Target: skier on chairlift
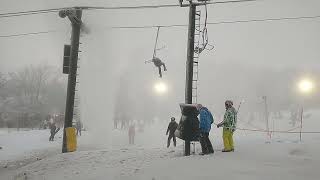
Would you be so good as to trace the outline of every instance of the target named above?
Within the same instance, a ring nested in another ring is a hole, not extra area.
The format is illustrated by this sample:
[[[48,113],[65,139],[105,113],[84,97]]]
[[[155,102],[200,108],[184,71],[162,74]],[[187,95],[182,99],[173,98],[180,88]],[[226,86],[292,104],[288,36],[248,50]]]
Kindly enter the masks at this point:
[[[162,77],[162,71],[161,66],[163,66],[163,70],[166,71],[167,71],[167,69],[165,63],[163,62],[162,61],[160,58],[156,57],[156,51],[161,49],[163,48],[157,49],[157,45],[159,33],[160,27],[158,27],[157,32],[156,40],[154,48],[153,56],[151,60],[145,61],[145,63],[148,63],[153,62],[154,65],[158,68],[159,72],[159,75],[161,79]]]
[[[156,67],[157,67],[159,71],[159,75],[161,79],[162,77],[162,71],[161,66],[163,66],[163,70],[166,71],[167,71],[165,63],[160,60],[159,58],[155,57],[152,58],[154,59],[147,61],[146,60],[146,64],[148,62],[153,62]]]

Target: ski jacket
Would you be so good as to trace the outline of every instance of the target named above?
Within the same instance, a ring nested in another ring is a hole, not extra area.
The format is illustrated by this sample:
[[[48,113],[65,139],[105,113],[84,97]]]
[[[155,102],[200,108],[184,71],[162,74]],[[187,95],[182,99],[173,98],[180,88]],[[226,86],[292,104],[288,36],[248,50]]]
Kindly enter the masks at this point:
[[[200,118],[200,131],[202,132],[209,133],[211,129],[211,124],[212,124],[214,120],[212,115],[210,111],[205,107],[202,107],[199,111],[200,116],[199,120]]]
[[[55,124],[51,123],[53,124],[50,124],[50,129],[51,133],[54,133],[56,131],[56,127]]]
[[[129,128],[128,134],[130,135],[128,136],[134,136],[135,134],[135,126],[133,125],[132,124]]]
[[[177,122],[175,121],[171,121],[168,126],[166,134],[168,134],[169,131],[172,136],[176,130],[178,126]]]
[[[234,107],[232,107],[227,109],[224,115],[224,119],[222,123],[223,123],[223,127],[230,130],[234,130],[236,129],[237,117],[237,112]]]

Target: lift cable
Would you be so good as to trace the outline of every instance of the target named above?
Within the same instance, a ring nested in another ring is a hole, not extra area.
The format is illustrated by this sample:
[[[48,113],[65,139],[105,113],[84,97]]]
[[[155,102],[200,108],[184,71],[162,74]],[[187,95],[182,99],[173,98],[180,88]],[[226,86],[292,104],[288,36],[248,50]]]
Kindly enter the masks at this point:
[[[54,13],[59,11],[65,9],[75,8],[83,10],[113,10],[132,9],[148,9],[163,8],[180,7],[180,5],[178,4],[164,4],[162,5],[150,5],[130,6],[116,6],[112,7],[96,6],[79,6],[71,7],[55,8],[47,9],[33,10],[16,12],[0,13],[0,18],[4,18],[22,16],[41,14]],[[267,1],[265,0],[231,0],[227,1],[221,1],[207,2],[207,4],[217,4],[236,3],[244,2],[263,1]]]
[[[211,25],[230,24],[251,23],[254,22],[264,22],[283,21],[303,20],[318,19],[320,18],[320,15],[317,15],[313,16],[309,16],[289,17],[273,18],[257,19],[241,20],[229,21],[209,22],[207,22],[207,25]],[[136,26],[119,26],[105,27],[108,29],[141,29],[156,28],[160,27],[161,28],[167,28],[182,27],[186,27],[189,25],[185,24],[172,24],[170,25],[156,25]],[[0,34],[0,38],[5,38],[9,37],[22,36],[31,35],[44,34],[56,32],[61,32],[61,30],[51,30],[49,31],[33,32],[17,34],[1,35]]]

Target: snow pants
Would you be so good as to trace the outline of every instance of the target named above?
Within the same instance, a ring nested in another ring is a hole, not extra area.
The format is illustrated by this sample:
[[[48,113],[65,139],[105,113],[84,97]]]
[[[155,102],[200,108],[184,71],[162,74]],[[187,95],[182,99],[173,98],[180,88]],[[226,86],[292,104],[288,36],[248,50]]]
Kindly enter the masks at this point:
[[[224,149],[227,150],[234,150],[233,134],[232,130],[225,128],[223,128],[223,135]]]
[[[54,141],[55,131],[50,131],[50,135],[51,134],[49,138],[49,141]]]
[[[129,144],[134,144],[134,135],[129,135]]]
[[[203,154],[214,153],[214,151],[211,143],[209,137],[209,133],[201,132],[200,141],[202,152]]]
[[[176,147],[176,137],[174,133],[170,133],[168,137],[167,144],[167,149],[170,145],[171,139],[173,139],[174,146]]]
[[[80,135],[81,137],[81,128],[77,128],[77,133],[76,133],[78,137]]]

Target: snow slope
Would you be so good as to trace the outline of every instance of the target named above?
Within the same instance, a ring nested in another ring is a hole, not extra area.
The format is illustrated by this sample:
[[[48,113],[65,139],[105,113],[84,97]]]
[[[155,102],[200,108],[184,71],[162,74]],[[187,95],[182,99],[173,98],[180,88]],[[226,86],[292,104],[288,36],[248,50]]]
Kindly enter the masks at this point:
[[[112,130],[112,144],[103,144],[104,138],[97,138],[89,132],[85,132],[79,139],[79,147],[77,152],[61,154],[61,137],[52,143],[48,141],[48,131],[25,131],[13,133],[1,133],[0,142],[4,148],[0,152],[2,162],[6,161],[15,166],[3,168],[5,164],[1,163],[0,179],[10,179],[53,180],[57,179],[96,180],[104,179],[113,180],[165,180],[224,179],[228,178],[241,180],[256,179],[268,180],[273,179],[290,180],[311,179],[309,180],[319,179],[320,173],[319,169],[320,159],[318,155],[320,151],[320,134],[304,134],[301,143],[298,134],[276,134],[271,140],[267,138],[266,133],[257,132],[237,131],[235,135],[236,151],[232,153],[222,153],[221,129],[213,128],[210,138],[216,151],[213,155],[207,155],[203,156],[197,155],[201,151],[198,142],[196,146],[196,154],[188,157],[183,157],[183,142],[179,140],[178,147],[166,149],[166,123],[158,123],[142,132],[137,132],[135,145],[128,146],[128,131]],[[304,131],[315,131],[318,117],[313,118],[307,121]]]
[[[265,180],[274,179],[290,180],[299,179],[318,179],[320,174],[318,167],[320,160],[318,153],[320,149],[318,140],[311,139],[306,142],[298,143],[288,142],[276,143],[278,142],[266,143],[262,141],[252,141],[242,142],[234,153],[224,153],[217,151],[212,155],[201,156],[199,155],[192,155],[186,158],[182,154],[182,146],[175,149],[155,148],[145,148],[136,146],[111,150],[107,150],[85,151],[65,154],[61,154],[41,160],[21,168],[16,172],[15,179],[44,179],[48,180],[61,179],[75,179],[79,180],[96,179],[105,179],[124,180],[128,179],[137,180],[151,179],[162,180],[179,179],[183,180],[200,179],[224,179],[226,178],[244,180],[253,179],[261,179]]]
[[[62,138],[62,131],[59,131],[55,138],[56,141],[52,142],[48,141],[50,134],[50,130],[37,130],[19,131],[13,130],[9,133],[5,128],[0,131],[0,145],[2,148],[0,152],[0,162],[12,160],[16,159],[20,159],[24,156],[29,156],[31,152],[35,152],[44,150],[53,149],[56,147],[61,146]]]

